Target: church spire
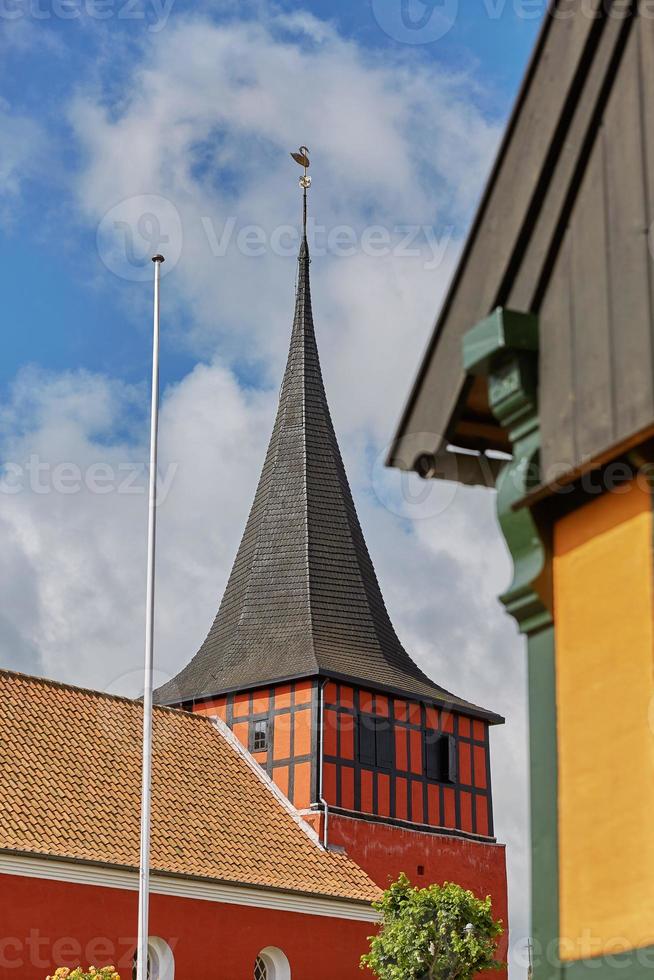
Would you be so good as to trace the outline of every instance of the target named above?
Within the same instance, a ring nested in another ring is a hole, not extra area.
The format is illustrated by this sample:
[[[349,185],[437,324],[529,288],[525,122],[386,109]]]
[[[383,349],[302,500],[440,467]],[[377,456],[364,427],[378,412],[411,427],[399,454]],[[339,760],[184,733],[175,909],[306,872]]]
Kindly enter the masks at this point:
[[[304,228],[299,251],[295,309],[290,346],[276,417],[255,498],[219,610],[206,639],[191,662],[157,692],[159,703],[182,703],[241,689],[253,688],[311,676],[332,677],[489,714],[442,690],[417,667],[401,644],[390,621],[357,516],[325,394],[313,323],[309,272],[310,260],[306,231],[306,194],[311,181],[306,172],[302,176]],[[305,168],[309,165],[306,146],[292,157]]]

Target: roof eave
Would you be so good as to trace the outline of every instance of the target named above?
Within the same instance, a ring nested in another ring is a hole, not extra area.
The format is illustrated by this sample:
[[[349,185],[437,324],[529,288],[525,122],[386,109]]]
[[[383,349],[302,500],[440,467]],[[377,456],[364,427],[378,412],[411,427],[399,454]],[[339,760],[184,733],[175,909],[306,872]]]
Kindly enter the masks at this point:
[[[411,437],[409,426],[411,418],[435,349],[439,341],[442,326],[446,318],[453,299],[463,277],[472,246],[481,226],[521,111],[531,87],[536,67],[540,59],[549,31],[554,20],[555,4],[548,4],[547,11],[515,101],[510,117],[478,206],[460,258],[447,291],[445,299],[431,335],[427,343],[408,397],[405,403],[385,461],[387,466],[412,471],[417,457],[408,463],[406,439]],[[464,382],[457,396],[450,421],[455,420],[463,409],[466,395],[466,387]],[[454,435],[451,427],[449,432],[436,434],[432,454],[437,457],[447,439]]]
[[[487,722],[492,725],[505,724],[505,718],[497,713],[467,702],[457,703],[456,698],[449,700],[446,692],[440,697],[436,692],[431,696],[417,693],[401,686],[388,685],[352,675],[323,669],[315,672],[272,679],[264,683],[260,681],[246,686],[234,686],[215,690],[211,693],[194,696],[187,696],[176,701],[168,702],[168,707],[174,704],[189,703],[198,704],[240,692],[259,689],[300,680],[313,679],[334,680],[344,682],[371,690],[406,698],[411,700],[431,703],[440,708],[458,712]]]
[[[151,870],[152,875],[170,879],[201,883],[210,883],[226,887],[230,886],[258,891],[264,891],[282,895],[296,896],[342,902],[359,906],[370,907],[372,900],[319,892],[292,889],[261,883],[250,882],[164,870],[152,865]],[[0,846],[0,854],[14,855],[19,857],[34,858],[56,862],[63,862],[85,867],[101,868],[138,874],[138,866],[101,861],[45,852],[18,849]]]

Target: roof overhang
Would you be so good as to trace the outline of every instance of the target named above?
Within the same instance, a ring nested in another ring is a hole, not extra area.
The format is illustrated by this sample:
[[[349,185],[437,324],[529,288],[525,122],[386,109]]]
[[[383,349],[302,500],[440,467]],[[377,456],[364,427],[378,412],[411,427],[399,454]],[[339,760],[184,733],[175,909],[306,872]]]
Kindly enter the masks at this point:
[[[593,86],[601,70],[592,63],[614,12],[603,0],[554,0],[548,7],[542,28],[467,241],[396,431],[387,458],[387,465],[431,477],[485,486],[492,485],[498,466],[491,462],[495,454],[510,453],[507,437],[489,408],[486,379],[465,371],[462,350],[463,335],[498,307],[510,306],[526,313],[537,311],[545,273],[538,262],[547,263],[547,255],[528,253],[534,231],[552,188],[559,160],[581,152],[578,132],[571,132],[579,99],[593,70]],[[526,255],[534,266],[533,281],[516,303],[511,288]],[[545,253],[552,243],[544,242]]]
[[[153,869],[150,884],[150,893],[188,899],[303,914],[370,922],[378,922],[379,916],[368,901],[348,899],[198,877]],[[0,874],[131,891],[139,891],[139,869],[0,848]]]
[[[259,689],[300,680],[313,679],[317,681],[337,681],[365,689],[419,702],[432,704],[442,710],[455,712],[483,720],[492,725],[505,723],[505,718],[497,713],[449,695],[444,690],[440,693],[435,689],[432,695],[409,690],[408,688],[391,686],[380,683],[373,683],[368,679],[362,679],[350,674],[345,674],[334,671],[321,670],[308,674],[272,678],[262,685],[262,682],[238,687],[223,688],[189,700],[172,702],[162,706],[172,708],[180,704],[199,704],[232,694]]]

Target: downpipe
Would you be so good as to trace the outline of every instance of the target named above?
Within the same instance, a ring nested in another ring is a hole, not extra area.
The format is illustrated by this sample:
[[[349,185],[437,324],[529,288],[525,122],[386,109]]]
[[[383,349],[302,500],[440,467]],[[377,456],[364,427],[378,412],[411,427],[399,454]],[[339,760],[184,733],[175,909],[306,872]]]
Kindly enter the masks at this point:
[[[323,848],[328,849],[329,806],[323,795],[324,755],[324,723],[325,719],[324,702],[324,692],[328,680],[327,678],[321,683],[320,694],[320,726],[319,730],[320,744],[319,767],[319,802],[324,811],[323,840]]]

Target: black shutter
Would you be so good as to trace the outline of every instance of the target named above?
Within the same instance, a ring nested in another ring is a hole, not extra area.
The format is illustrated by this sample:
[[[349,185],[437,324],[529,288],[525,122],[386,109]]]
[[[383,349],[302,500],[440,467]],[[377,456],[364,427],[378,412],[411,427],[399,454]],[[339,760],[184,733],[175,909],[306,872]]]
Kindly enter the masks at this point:
[[[425,749],[426,771],[427,779],[437,780],[441,780],[442,776],[442,766],[441,762],[442,756],[442,737],[433,732],[428,732],[426,739]]]
[[[430,733],[427,737],[425,749],[427,779],[443,782],[456,782],[457,768],[457,758],[456,741],[453,735],[447,734],[436,735]]]
[[[457,778],[457,748],[456,741],[453,735],[447,735],[448,747],[448,758],[447,777],[448,781],[455,783]]]
[[[375,743],[376,739],[375,724],[375,719],[371,716],[363,715],[359,715],[358,722],[358,758],[360,763],[366,765],[374,767],[376,759]]]
[[[385,719],[377,719],[376,744],[377,767],[384,769],[393,769],[393,759],[394,737],[392,728],[389,720]]]

